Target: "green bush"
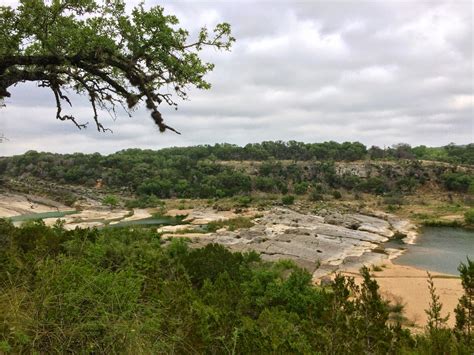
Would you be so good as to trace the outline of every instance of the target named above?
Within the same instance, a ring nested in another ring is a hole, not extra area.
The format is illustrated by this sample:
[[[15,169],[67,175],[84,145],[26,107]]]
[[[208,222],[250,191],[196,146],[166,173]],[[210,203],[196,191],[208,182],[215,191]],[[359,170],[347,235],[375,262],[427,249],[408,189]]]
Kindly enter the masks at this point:
[[[215,232],[219,229],[226,227],[230,231],[234,231],[238,229],[245,228],[249,228],[253,226],[254,226],[254,224],[250,218],[244,217],[237,217],[235,218],[226,220],[222,220],[210,222],[206,225],[206,230],[209,232]]]
[[[324,197],[322,193],[321,193],[316,190],[313,190],[310,196],[310,200],[315,202],[320,201],[324,201]]]
[[[309,185],[307,182],[303,182],[295,184],[294,189],[295,194],[300,195],[302,195],[306,193],[308,189]]]
[[[442,176],[443,181],[445,186],[448,190],[460,192],[467,192],[470,188],[470,187],[474,180],[474,178],[471,174],[460,172],[455,172],[451,173],[447,173]]]
[[[474,225],[474,208],[470,208],[469,210],[465,212],[464,217],[465,222],[469,225]]]
[[[237,198],[236,205],[239,207],[249,207],[252,201],[252,197],[250,196],[240,196]]]
[[[119,200],[117,196],[113,195],[107,195],[102,201],[103,205],[104,205],[108,206],[112,208],[116,208],[119,204]]]
[[[282,197],[281,201],[283,205],[292,205],[294,203],[295,199],[296,198],[292,195],[286,195]]]

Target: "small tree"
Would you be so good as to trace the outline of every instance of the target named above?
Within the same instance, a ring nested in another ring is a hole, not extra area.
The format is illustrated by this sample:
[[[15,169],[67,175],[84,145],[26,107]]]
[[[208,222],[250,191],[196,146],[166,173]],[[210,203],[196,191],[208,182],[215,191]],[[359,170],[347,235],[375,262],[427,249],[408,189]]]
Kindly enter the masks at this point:
[[[427,326],[429,331],[436,330],[446,327],[446,323],[449,318],[449,314],[445,317],[441,317],[442,304],[439,300],[439,296],[436,293],[436,288],[435,288],[432,276],[428,271],[427,273],[428,277],[428,281],[430,296],[431,300],[429,309],[425,310],[425,312],[428,316],[428,321]]]
[[[360,271],[363,278],[363,282],[360,290],[359,305],[360,319],[363,323],[360,330],[365,341],[366,350],[370,353],[380,352],[383,348],[388,349],[390,345],[388,344],[383,344],[382,339],[386,340],[390,340],[390,331],[387,325],[389,317],[389,311],[388,302],[383,300],[379,292],[379,287],[376,281],[372,279],[368,268],[364,266]]]
[[[449,318],[449,314],[444,317],[441,314],[442,308],[442,304],[439,299],[439,297],[436,293],[436,289],[431,275],[428,271],[428,282],[431,301],[429,307],[425,312],[428,315],[427,330],[430,351],[435,354],[450,354],[451,337],[451,333],[447,326],[447,321]]]
[[[455,332],[459,340],[464,341],[468,349],[474,350],[474,344],[472,331],[474,323],[474,263],[467,257],[467,264],[461,263],[458,268],[461,277],[464,294],[459,300],[459,302],[455,310],[456,319]]]

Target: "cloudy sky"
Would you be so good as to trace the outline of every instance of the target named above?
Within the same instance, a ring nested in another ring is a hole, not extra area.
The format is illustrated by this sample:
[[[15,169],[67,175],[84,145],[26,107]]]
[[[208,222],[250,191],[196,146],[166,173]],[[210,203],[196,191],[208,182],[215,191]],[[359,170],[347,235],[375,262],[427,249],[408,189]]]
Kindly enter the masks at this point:
[[[212,26],[221,21],[229,22],[237,39],[232,52],[207,51],[203,56],[217,65],[208,78],[214,87],[209,91],[191,91],[189,101],[181,102],[178,112],[162,106],[165,121],[182,132],[181,137],[171,132],[160,134],[144,109],[137,111],[131,119],[123,113],[115,122],[104,115],[103,123],[115,133],[97,133],[93,127],[79,132],[73,125],[55,120],[54,101],[49,92],[31,85],[20,85],[12,90],[12,97],[6,100],[7,107],[0,109],[0,131],[9,139],[0,145],[0,155],[18,154],[30,150],[62,152],[97,152],[108,153],[131,147],[158,149],[164,147],[228,142],[241,145],[268,140],[293,140],[309,142],[334,141],[359,141],[368,145],[388,146],[400,142],[438,146],[453,142],[462,144],[474,142],[473,2],[460,0],[448,1],[228,1],[171,1],[159,2],[148,0],[147,5],[163,4],[167,12],[177,15],[183,27],[195,31],[202,26]],[[90,108],[80,103],[74,107],[74,112],[85,121],[91,120]],[[15,4],[14,0],[0,0],[1,5]]]

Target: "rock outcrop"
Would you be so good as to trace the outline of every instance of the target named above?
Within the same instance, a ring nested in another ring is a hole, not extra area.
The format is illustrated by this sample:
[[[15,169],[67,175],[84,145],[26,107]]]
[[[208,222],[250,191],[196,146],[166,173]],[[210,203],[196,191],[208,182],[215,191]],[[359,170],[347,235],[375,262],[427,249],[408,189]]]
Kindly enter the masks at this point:
[[[313,273],[313,277],[317,278],[338,269],[352,268],[356,266],[381,260],[391,255],[391,250],[384,250],[383,243],[396,234],[404,233],[408,225],[400,221],[396,224],[392,223],[387,219],[392,216],[377,217],[359,214],[329,214],[324,217],[312,214],[305,214],[285,208],[274,208],[261,218],[257,218],[253,227],[236,231],[221,230],[215,233],[190,238],[197,247],[210,243],[218,243],[226,246],[234,251],[258,251],[264,260],[290,259]]]

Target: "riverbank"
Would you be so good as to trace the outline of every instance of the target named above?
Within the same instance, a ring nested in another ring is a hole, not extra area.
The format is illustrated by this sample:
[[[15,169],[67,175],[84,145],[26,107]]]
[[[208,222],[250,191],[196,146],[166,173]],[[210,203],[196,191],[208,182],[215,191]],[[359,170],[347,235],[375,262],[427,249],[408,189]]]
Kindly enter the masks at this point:
[[[430,300],[427,270],[420,269],[415,267],[395,264],[392,261],[388,260],[382,264],[377,265],[376,269],[381,271],[373,271],[372,275],[379,285],[382,296],[394,303],[402,303],[404,306],[404,315],[407,319],[405,325],[416,328],[423,328],[426,324],[427,320],[427,316],[424,310],[429,308]],[[443,305],[442,315],[445,316],[449,313],[448,325],[451,327],[455,325],[455,319],[454,310],[463,292],[460,278],[456,276],[435,272],[431,272],[438,297]],[[361,281],[362,279],[357,269],[352,269],[342,272],[343,275],[354,277],[356,281]]]

